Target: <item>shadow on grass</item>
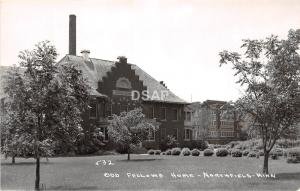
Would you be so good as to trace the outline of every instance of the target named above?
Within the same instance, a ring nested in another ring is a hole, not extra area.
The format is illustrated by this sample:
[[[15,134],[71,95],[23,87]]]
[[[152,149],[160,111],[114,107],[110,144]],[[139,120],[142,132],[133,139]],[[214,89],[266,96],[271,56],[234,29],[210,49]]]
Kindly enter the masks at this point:
[[[96,186],[90,186],[76,187],[60,186],[53,186],[55,187],[50,187],[46,189],[49,190],[98,190],[100,189]]]
[[[124,159],[120,160],[116,160],[116,161],[125,162],[142,162],[151,161],[160,160],[164,160],[162,159],[134,159],[126,160],[128,159]]]
[[[282,173],[276,174],[276,179],[285,180],[300,180],[300,172],[295,172],[297,173]]]
[[[33,163],[33,161],[31,162],[17,162],[14,164],[7,162],[1,163],[1,166],[23,166],[32,165],[36,165],[35,160]],[[40,162],[41,165],[49,165],[54,163],[48,162],[44,161],[46,162]]]

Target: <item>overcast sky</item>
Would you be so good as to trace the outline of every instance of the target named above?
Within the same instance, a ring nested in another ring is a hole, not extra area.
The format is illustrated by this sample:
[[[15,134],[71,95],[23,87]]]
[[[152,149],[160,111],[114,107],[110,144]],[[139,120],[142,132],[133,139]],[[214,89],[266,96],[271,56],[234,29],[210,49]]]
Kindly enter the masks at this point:
[[[57,48],[59,55],[58,60],[68,53],[68,24],[69,14],[75,14],[77,18],[77,54],[80,55],[80,50],[88,48],[91,52],[91,57],[115,61],[118,56],[123,55],[127,57],[129,62],[139,66],[159,81],[163,80],[171,91],[187,101],[202,101],[209,99],[223,100],[227,101],[237,99],[240,95],[239,86],[235,83],[236,79],[230,67],[219,67],[219,60],[218,53],[223,50],[239,50],[243,38],[263,38],[272,34],[285,38],[289,29],[300,28],[300,0],[294,0],[172,0],[63,0],[0,0],[0,44],[0,65],[10,65],[18,63],[17,55],[20,50],[30,49],[38,42],[44,40],[50,40]]]

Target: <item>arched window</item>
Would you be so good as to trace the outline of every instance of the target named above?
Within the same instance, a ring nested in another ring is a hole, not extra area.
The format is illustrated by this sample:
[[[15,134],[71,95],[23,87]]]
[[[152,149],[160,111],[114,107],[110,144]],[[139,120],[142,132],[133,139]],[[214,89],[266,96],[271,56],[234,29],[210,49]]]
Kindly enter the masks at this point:
[[[116,83],[116,87],[118,88],[125,89],[131,89],[132,87],[130,82],[127,78],[123,77],[122,77],[118,79]]]

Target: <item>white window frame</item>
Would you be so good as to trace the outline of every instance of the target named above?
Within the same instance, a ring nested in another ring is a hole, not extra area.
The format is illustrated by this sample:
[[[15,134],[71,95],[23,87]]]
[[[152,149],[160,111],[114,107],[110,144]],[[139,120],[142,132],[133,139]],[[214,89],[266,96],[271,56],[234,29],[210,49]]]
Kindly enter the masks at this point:
[[[184,131],[184,139],[185,141],[189,141],[192,140],[192,129],[189,128],[185,128]],[[187,132],[189,132],[188,135],[189,133],[189,138],[187,138],[186,134],[187,136]]]
[[[100,128],[103,135],[104,135],[104,139],[103,140],[107,142],[109,140],[108,136],[108,132],[107,135],[107,136],[106,138],[105,134],[106,136],[105,131],[108,131],[107,127],[102,127]]]
[[[192,112],[188,111],[186,111],[185,114],[185,120],[188,121],[192,121]],[[188,119],[188,115],[189,113],[189,117]]]
[[[148,137],[147,141],[155,141],[155,133],[154,129],[150,128],[148,129],[149,133],[148,131]],[[153,131],[153,138],[151,137],[150,136],[150,131]]]
[[[160,120],[165,121],[167,120],[167,108],[165,107],[161,107],[160,110]],[[162,109],[164,109],[165,113],[165,117],[166,118],[162,119]]]

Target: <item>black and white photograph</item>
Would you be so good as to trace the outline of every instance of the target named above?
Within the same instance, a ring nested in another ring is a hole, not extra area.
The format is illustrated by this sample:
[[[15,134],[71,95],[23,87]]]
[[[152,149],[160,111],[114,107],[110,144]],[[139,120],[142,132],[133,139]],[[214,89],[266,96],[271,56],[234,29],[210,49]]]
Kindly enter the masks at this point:
[[[0,94],[1,174],[0,190],[34,190],[38,191],[81,190],[179,190],[300,191],[300,0],[0,0]]]

